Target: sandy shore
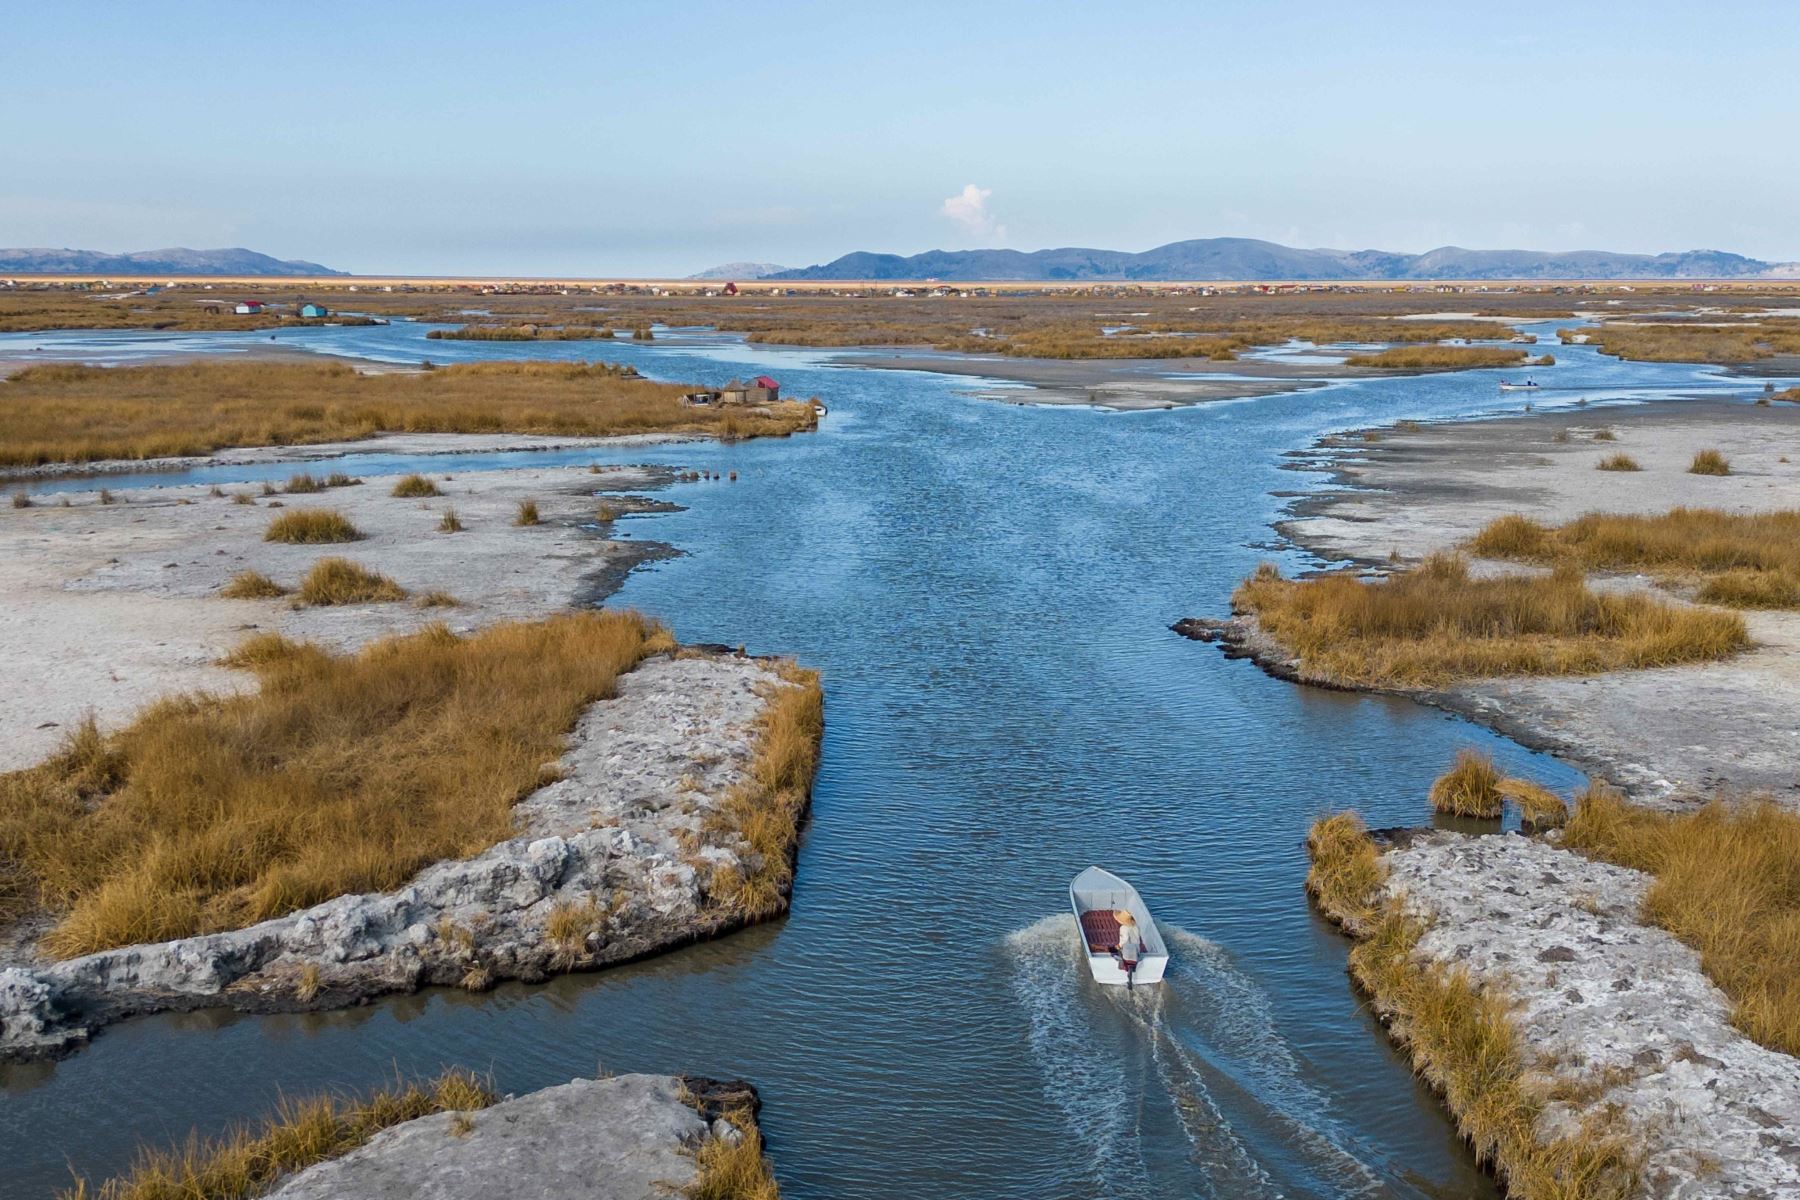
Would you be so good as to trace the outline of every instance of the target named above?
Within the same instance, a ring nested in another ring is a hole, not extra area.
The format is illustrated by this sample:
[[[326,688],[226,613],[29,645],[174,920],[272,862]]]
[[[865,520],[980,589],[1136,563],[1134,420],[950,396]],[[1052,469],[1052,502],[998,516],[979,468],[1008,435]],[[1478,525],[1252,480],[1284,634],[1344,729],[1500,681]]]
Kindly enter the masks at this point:
[[[1295,457],[1297,465],[1331,470],[1336,484],[1355,490],[1305,496],[1280,529],[1298,544],[1325,557],[1381,566],[1395,559],[1408,562],[1467,540],[1495,517],[1517,512],[1554,524],[1594,510],[1656,514],[1678,505],[1745,511],[1800,507],[1800,407],[1692,400],[1382,431],[1379,443],[1340,440]],[[1464,683],[1424,698],[1468,715],[1621,785],[1640,801],[1682,805],[1718,792],[1767,792],[1792,805],[1800,803],[1800,613],[1745,611],[1755,648],[1726,662],[1578,677],[1520,677]],[[1724,478],[1687,474],[1687,463],[1702,448],[1719,448],[1734,471]],[[1643,465],[1640,472],[1598,472],[1597,460],[1622,450]],[[1643,576],[1597,579],[1603,587],[1653,587]],[[1517,564],[1476,564],[1484,570],[1518,570]],[[1595,441],[1602,428],[1614,433],[1616,441]]]
[[[198,486],[119,490],[109,506],[95,492],[63,493],[24,509],[0,508],[0,674],[14,683],[0,694],[0,770],[40,760],[86,712],[113,727],[150,701],[173,692],[243,688],[244,676],[213,664],[249,632],[271,630],[343,648],[441,620],[460,632],[498,620],[536,617],[609,593],[630,566],[659,551],[655,543],[606,538],[595,525],[597,491],[624,492],[658,482],[650,472],[631,468],[528,468],[434,477],[446,495],[426,500],[393,498],[394,476],[366,476],[362,484],[314,494],[265,497],[251,485],[231,489],[255,498],[245,505]],[[443,590],[460,602],[459,607],[423,609],[403,603],[296,609],[283,600],[224,600],[220,587],[240,570],[256,570],[290,587],[320,558],[338,554],[391,576],[413,595]],[[338,509],[366,536],[351,544],[314,546],[267,543],[263,532],[280,511]],[[437,435],[384,440],[393,450],[497,448],[504,438]],[[519,502],[536,500],[544,523],[528,529],[512,525]],[[446,535],[435,528],[447,507],[454,507],[466,530]],[[233,452],[256,461],[288,456],[278,449]],[[302,447],[301,456],[333,448]]]

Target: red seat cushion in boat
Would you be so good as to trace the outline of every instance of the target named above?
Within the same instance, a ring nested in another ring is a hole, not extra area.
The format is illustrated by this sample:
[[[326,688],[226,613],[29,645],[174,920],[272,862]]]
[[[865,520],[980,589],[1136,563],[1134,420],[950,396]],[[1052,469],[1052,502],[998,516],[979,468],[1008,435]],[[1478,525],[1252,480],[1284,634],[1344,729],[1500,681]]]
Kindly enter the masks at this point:
[[[1091,910],[1081,913],[1081,924],[1088,947],[1092,953],[1107,953],[1118,945],[1119,923],[1111,910]]]

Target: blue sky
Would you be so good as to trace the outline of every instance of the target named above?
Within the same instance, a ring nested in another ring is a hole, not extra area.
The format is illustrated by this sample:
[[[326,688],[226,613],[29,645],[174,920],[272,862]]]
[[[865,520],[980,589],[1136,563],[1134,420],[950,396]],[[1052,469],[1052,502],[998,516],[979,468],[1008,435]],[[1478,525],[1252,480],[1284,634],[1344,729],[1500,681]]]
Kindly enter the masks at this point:
[[[1136,250],[1187,237],[1238,235],[1302,245],[1418,251],[1438,245],[1639,250],[1720,248],[1778,260],[1800,260],[1798,6],[1784,3],[1502,5],[1250,3],[605,3],[155,4],[59,2],[10,7],[0,27],[0,244],[114,249],[239,245],[367,273],[676,275],[735,258],[803,265],[855,250],[1082,245]]]

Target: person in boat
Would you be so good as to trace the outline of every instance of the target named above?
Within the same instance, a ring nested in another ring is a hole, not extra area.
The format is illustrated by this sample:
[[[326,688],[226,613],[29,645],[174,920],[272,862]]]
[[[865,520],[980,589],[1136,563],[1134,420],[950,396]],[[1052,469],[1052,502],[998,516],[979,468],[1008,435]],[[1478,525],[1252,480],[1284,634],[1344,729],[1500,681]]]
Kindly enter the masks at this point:
[[[1128,977],[1134,971],[1142,952],[1143,940],[1134,916],[1127,910],[1117,910],[1114,914],[1119,926],[1118,941],[1114,953]]]

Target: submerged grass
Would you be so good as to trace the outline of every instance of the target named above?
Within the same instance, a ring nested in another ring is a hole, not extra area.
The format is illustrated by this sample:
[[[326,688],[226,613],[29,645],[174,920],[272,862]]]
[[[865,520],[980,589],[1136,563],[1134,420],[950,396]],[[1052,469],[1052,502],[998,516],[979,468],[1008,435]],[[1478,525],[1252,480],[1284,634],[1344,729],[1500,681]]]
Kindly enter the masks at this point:
[[[381,433],[526,433],[562,436],[592,436],[660,432],[722,435],[729,414],[735,437],[780,436],[817,426],[811,405],[789,401],[732,413],[681,403],[682,386],[645,381],[629,368],[584,363],[502,362],[459,364],[427,372],[364,375],[344,364],[206,363],[109,368],[64,365],[31,367],[0,382],[0,401],[7,418],[0,426],[0,466],[207,454],[224,447],[302,444],[366,438]]]
[[[441,1112],[467,1113],[488,1107],[499,1099],[487,1082],[466,1071],[454,1069],[426,1082],[398,1083],[362,1098],[325,1096],[279,1101],[275,1114],[258,1128],[240,1128],[215,1139],[203,1139],[194,1133],[180,1149],[143,1150],[127,1173],[94,1186],[84,1179],[60,1194],[59,1200],[246,1200],[266,1193],[286,1175],[357,1149],[380,1131],[409,1120]]]
[[[1418,953],[1424,928],[1397,899],[1382,897],[1385,869],[1361,821],[1354,813],[1341,813],[1315,823],[1307,841],[1313,863],[1307,885],[1324,913],[1358,939],[1350,954],[1351,975],[1367,993],[1394,1040],[1406,1050],[1417,1073],[1440,1092],[1460,1131],[1480,1159],[1505,1180],[1508,1195],[1523,1200],[1623,1200],[1636,1190],[1635,1158],[1624,1140],[1600,1118],[1584,1122],[1577,1132],[1559,1137],[1544,1136],[1539,1127],[1546,1101],[1527,1076],[1527,1054],[1512,1016],[1512,1001],[1500,989],[1478,987],[1463,967],[1449,968]]]
[[[244,697],[187,696],[156,703],[124,730],[103,736],[89,723],[75,733],[59,754],[37,767],[0,776],[0,860],[12,865],[0,910],[34,908],[56,919],[40,946],[56,957],[245,926],[350,892],[391,889],[429,862],[476,853],[511,835],[511,806],[540,784],[540,768],[562,754],[562,739],[587,703],[613,695],[616,678],[646,655],[673,646],[665,630],[632,612],[580,612],[537,622],[496,625],[462,638],[439,626],[342,655],[268,634],[248,641],[230,661],[257,674],[262,688]]]
[[[1648,572],[1667,583],[1699,583],[1698,598],[1705,602],[1752,608],[1800,607],[1800,511],[1785,510],[1748,514],[1680,507],[1659,515],[1592,513],[1560,526],[1546,525],[1518,515],[1500,518],[1486,526],[1468,545],[1476,555],[1546,563],[1574,563],[1587,570]]]
[[[1608,788],[1590,788],[1578,801],[1563,833],[1563,846],[1594,858],[1644,871],[1656,879],[1643,898],[1644,916],[1699,952],[1703,970],[1732,1000],[1732,1021],[1758,1043],[1788,1054],[1800,1054],[1800,816],[1766,800],[1734,806],[1718,800],[1691,813],[1664,813],[1636,807]]]
[[[1599,594],[1587,587],[1578,568],[1564,568],[1549,576],[1473,578],[1460,557],[1436,554],[1416,568],[1376,582],[1341,573],[1303,581],[1289,581],[1267,563],[1233,593],[1233,609],[1254,614],[1265,631],[1300,659],[1302,673],[1309,679],[1345,686],[1408,687],[1441,685],[1457,678],[1514,674],[1582,674],[1625,668],[1663,666],[1725,657],[1749,646],[1748,632],[1738,615],[1674,605],[1646,595]]]

